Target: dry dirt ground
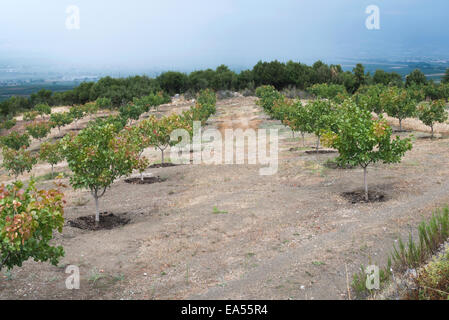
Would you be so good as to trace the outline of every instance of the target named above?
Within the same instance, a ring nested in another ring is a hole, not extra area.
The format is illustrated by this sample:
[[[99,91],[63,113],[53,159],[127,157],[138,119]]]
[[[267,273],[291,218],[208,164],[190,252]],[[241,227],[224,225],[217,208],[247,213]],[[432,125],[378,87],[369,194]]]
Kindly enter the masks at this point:
[[[414,132],[413,147],[400,164],[388,165],[379,164],[369,168],[369,184],[371,189],[386,193],[386,202],[352,204],[341,193],[362,189],[362,169],[331,169],[324,165],[327,160],[336,157],[335,153],[314,155],[305,153],[315,145],[315,138],[307,135],[305,148],[298,133],[293,139],[291,133],[277,121],[269,120],[250,96],[218,101],[216,115],[208,121],[208,128],[280,128],[278,173],[270,176],[260,176],[258,165],[184,165],[146,170],[146,174],[165,178],[163,182],[148,185],[127,184],[120,178],[100,201],[102,210],[131,219],[129,224],[113,230],[85,231],[66,225],[61,236],[57,234],[55,242],[64,246],[66,254],[58,266],[28,260],[23,267],[0,273],[0,299],[348,299],[348,283],[361,264],[384,264],[395,240],[413,231],[422,219],[431,215],[432,210],[449,202],[448,160],[449,154],[448,125],[441,125],[436,130],[443,134],[439,139],[429,140],[425,132]],[[73,191],[70,187],[65,190],[67,202],[65,216],[67,221],[94,213],[94,203],[87,191]],[[81,285],[79,290],[68,290],[65,286],[67,264],[80,267]],[[159,114],[188,109],[189,103],[176,103],[160,107]],[[37,176],[50,172],[48,165],[40,164],[32,171]],[[426,130],[414,120],[406,120],[404,126],[409,129]],[[152,149],[146,152],[155,162],[160,154]],[[40,181],[39,186],[46,189],[52,186],[52,181]],[[70,173],[64,163],[55,170]],[[2,172],[1,182],[10,179]]]

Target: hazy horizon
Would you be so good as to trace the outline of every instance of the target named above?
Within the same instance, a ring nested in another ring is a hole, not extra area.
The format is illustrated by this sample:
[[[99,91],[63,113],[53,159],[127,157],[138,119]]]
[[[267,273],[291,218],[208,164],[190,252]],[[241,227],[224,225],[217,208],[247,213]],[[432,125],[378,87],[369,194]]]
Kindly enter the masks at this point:
[[[218,3],[202,0],[188,2],[177,0],[163,2],[130,0],[126,2],[106,0],[90,1],[85,0],[71,1],[49,0],[42,3],[29,0],[17,0],[0,4],[0,28],[5,31],[0,34],[0,63],[14,62],[22,64],[50,66],[67,70],[71,68],[133,70],[163,70],[174,69],[183,71],[216,66],[220,64],[242,67],[252,66],[260,60],[292,60],[311,63],[317,60],[332,61],[340,59],[384,59],[424,57],[449,59],[449,39],[444,27],[449,10],[449,2],[442,0],[427,1],[409,0],[367,1],[363,0],[281,1],[240,1],[234,0]],[[380,10],[380,30],[369,30],[364,26],[368,15],[365,11],[368,5],[377,5]],[[76,5],[80,11],[80,30],[70,30],[66,29],[66,7]]]

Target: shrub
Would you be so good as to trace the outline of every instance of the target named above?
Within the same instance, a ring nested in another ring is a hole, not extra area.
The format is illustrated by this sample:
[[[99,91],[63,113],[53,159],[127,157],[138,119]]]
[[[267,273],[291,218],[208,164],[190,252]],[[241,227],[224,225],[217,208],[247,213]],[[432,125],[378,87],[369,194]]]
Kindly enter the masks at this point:
[[[415,292],[417,296],[415,298],[422,300],[449,300],[449,251],[447,247],[445,253],[435,258],[419,271],[416,281],[418,288]]]
[[[60,246],[55,246],[51,244],[54,231],[62,232],[64,222],[63,213],[63,208],[64,204],[63,195],[59,190],[37,190],[34,184],[31,180],[27,188],[23,190],[23,185],[20,181],[7,186],[1,185],[0,189],[0,270],[4,267],[11,269],[15,266],[22,266],[22,263],[32,257],[36,261],[50,261],[53,265],[57,265],[60,257],[64,256],[64,249]]]

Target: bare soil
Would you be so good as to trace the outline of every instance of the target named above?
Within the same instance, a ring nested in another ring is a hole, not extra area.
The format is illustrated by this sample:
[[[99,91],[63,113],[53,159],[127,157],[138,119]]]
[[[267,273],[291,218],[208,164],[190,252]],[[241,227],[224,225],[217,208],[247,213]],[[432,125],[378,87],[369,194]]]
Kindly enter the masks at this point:
[[[167,178],[163,182],[151,184],[130,184],[120,178],[100,200],[101,209],[130,221],[126,224],[111,230],[84,230],[67,225],[61,234],[56,234],[55,243],[63,245],[66,253],[58,266],[28,260],[22,267],[0,273],[0,299],[349,299],[348,283],[361,264],[385,263],[393,244],[400,237],[404,238],[415,229],[421,220],[430,216],[433,209],[449,202],[449,165],[449,140],[445,138],[432,140],[416,138],[431,131],[412,119],[404,119],[403,126],[412,133],[397,133],[403,137],[413,134],[413,150],[408,152],[401,163],[392,165],[377,164],[368,168],[368,182],[371,191],[385,194],[385,201],[364,203],[348,201],[342,194],[362,190],[364,171],[360,168],[346,169],[325,167],[325,163],[338,154],[307,154],[315,147],[316,137],[307,134],[304,148],[301,137],[292,138],[291,131],[276,121],[269,119],[256,104],[254,97],[240,97],[218,101],[217,114],[208,121],[207,128],[280,128],[278,174],[261,177],[258,165],[183,165],[148,169],[145,174]],[[68,187],[65,191],[67,203],[65,215],[67,221],[94,215],[95,204],[88,191],[75,191]],[[67,264],[80,266],[81,285],[79,290],[67,290],[65,284]],[[191,103],[177,102],[159,107],[156,115],[185,111]],[[32,172],[36,177],[50,172],[50,166],[40,163]],[[160,161],[160,152],[150,148],[144,153],[154,162]],[[436,133],[447,136],[449,124],[436,126]],[[54,170],[71,173],[63,162]],[[40,188],[50,188],[53,181],[40,181]],[[6,182],[11,180],[2,170],[0,180]],[[393,125],[397,125],[394,119],[388,119]],[[62,180],[68,184],[68,177]]]

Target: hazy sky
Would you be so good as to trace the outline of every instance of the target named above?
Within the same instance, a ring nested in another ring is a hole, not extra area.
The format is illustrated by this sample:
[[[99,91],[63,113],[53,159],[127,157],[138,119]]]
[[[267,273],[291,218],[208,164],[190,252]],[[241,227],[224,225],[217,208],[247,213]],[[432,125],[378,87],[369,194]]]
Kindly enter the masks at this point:
[[[201,0],[69,0],[0,0],[0,60],[14,57],[16,61],[40,61],[69,66],[113,66],[123,68],[146,68],[187,69],[214,66],[223,63],[236,66],[251,66],[259,60],[293,60],[309,62],[319,59],[377,57],[429,55],[449,58],[449,34],[448,30],[449,0],[276,0],[231,0],[223,1]],[[380,10],[380,30],[368,30],[365,26],[366,15],[365,10],[368,5],[377,5]],[[76,5],[80,10],[80,30],[70,30],[66,29],[66,7]]]

